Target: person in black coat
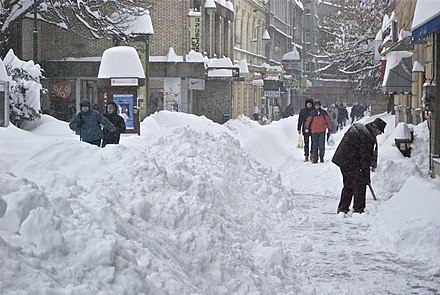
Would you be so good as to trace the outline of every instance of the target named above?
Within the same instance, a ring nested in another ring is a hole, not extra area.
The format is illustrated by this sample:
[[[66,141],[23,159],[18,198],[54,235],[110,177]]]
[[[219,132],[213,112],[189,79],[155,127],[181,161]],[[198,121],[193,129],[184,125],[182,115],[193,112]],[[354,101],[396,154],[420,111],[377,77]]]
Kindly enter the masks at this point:
[[[298,133],[299,134],[303,133],[304,143],[304,152],[305,160],[303,161],[309,161],[310,150],[309,145],[311,134],[310,132],[305,132],[305,127],[306,123],[311,111],[314,109],[313,104],[313,100],[311,99],[306,99],[305,102],[305,108],[301,109],[299,114],[297,127]]]
[[[370,166],[374,169],[377,167],[377,153],[378,149],[376,136],[383,133],[386,126],[385,122],[377,117],[373,122],[366,124],[355,123],[348,129],[336,150],[332,159],[332,162],[339,166],[343,177],[343,186],[341,194],[341,198],[337,209],[337,213],[342,212],[347,213],[354,195],[353,212],[358,213],[363,213],[366,205],[366,186],[371,183],[370,174]]]
[[[126,128],[125,122],[122,116],[118,115],[117,112],[118,108],[115,102],[111,102],[106,105],[106,113],[104,116],[116,127],[116,131],[114,132],[109,131],[108,129],[104,128],[103,133],[103,138],[102,147],[103,147],[108,144],[119,144],[120,138],[120,134],[124,132],[125,132]]]

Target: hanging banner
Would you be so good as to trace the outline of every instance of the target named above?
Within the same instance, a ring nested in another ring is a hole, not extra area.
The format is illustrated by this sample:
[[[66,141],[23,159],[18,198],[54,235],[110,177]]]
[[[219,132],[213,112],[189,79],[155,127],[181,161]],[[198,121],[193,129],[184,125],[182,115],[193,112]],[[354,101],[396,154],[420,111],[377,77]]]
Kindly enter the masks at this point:
[[[201,17],[196,15],[191,15],[189,16],[190,28],[190,49],[195,51],[196,52],[200,52],[200,37],[201,21]]]

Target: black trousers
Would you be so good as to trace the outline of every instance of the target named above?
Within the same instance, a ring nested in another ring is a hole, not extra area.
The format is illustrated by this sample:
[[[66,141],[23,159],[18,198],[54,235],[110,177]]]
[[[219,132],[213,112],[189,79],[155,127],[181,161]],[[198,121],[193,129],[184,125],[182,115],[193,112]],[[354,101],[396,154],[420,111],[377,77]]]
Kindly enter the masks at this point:
[[[366,184],[359,184],[351,171],[347,171],[340,169],[343,177],[343,188],[341,193],[341,197],[337,212],[343,212],[348,213],[350,205],[354,196],[353,210],[354,212],[363,213],[366,206]]]
[[[303,132],[304,146],[304,154],[305,156],[309,156],[310,152],[309,154],[310,148],[310,137],[311,137],[310,133],[307,133]]]
[[[101,140],[96,140],[92,141],[83,141],[86,142],[90,144],[95,145],[99,147],[101,147]]]
[[[311,149],[312,151],[313,161],[318,161],[318,151],[319,153],[319,158],[323,161],[325,153],[325,148],[326,134],[327,133],[324,132],[320,133],[312,133],[311,138],[311,145],[312,145]]]

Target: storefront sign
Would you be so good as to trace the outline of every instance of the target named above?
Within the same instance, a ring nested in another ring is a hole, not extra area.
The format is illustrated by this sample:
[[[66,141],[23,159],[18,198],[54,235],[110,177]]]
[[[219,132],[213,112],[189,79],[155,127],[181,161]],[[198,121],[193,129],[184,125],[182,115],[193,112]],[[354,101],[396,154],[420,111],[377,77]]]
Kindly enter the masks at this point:
[[[70,96],[71,92],[71,87],[70,82],[66,80],[62,80],[62,81],[55,82],[52,87],[52,92],[53,96],[59,97],[65,99],[66,99]]]
[[[111,86],[138,86],[138,78],[112,78],[111,81]]]
[[[200,52],[200,30],[201,20],[200,16],[191,16],[189,17],[190,25],[190,49],[195,51],[196,52]]]

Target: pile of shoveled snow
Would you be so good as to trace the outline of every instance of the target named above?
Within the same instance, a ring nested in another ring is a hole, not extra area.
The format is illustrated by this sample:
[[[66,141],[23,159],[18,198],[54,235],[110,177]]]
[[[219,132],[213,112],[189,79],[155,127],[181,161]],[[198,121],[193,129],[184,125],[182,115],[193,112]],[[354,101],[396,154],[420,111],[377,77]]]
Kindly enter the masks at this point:
[[[0,262],[2,275],[1,292],[45,294],[53,292],[59,294],[247,294],[253,293],[276,294],[302,293],[291,266],[285,263],[284,254],[279,246],[270,244],[265,235],[266,229],[279,221],[283,214],[292,207],[291,201],[293,193],[283,186],[280,177],[251,158],[241,147],[239,142],[228,129],[204,118],[183,114],[161,112],[143,120],[143,136],[124,138],[123,144],[100,148],[79,142],[75,137],[42,137],[46,142],[20,150],[20,157],[0,179],[0,201],[5,211],[0,219]]]

